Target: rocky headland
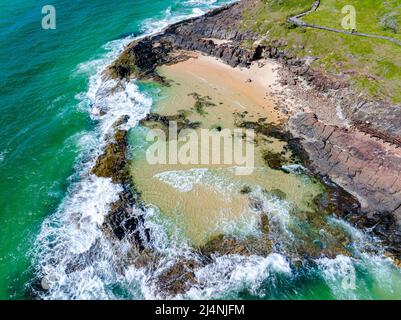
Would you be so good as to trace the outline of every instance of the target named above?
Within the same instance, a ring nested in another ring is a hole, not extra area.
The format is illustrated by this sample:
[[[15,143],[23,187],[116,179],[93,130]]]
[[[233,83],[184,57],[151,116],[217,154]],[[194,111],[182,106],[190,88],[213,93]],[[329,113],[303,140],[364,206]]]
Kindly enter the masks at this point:
[[[401,258],[401,109],[387,101],[374,99],[361,93],[340,77],[330,76],[322,70],[311,68],[309,59],[300,59],[291,53],[285,39],[270,41],[268,35],[263,37],[242,27],[243,12],[257,5],[259,0],[244,0],[212,11],[200,17],[189,19],[170,26],[161,33],[134,41],[106,71],[106,75],[120,81],[131,78],[152,79],[168,85],[167,81],[157,73],[157,67],[189,59],[188,52],[194,51],[215,57],[233,67],[248,67],[252,64],[263,64],[269,60],[274,60],[278,66],[280,78],[276,86],[272,86],[271,96],[280,110],[288,116],[285,126],[278,128],[270,128],[265,134],[285,140],[304,165],[328,187],[330,201],[316,200],[316,206],[321,209],[322,215],[334,212],[359,227],[370,230],[382,239],[395,260]],[[114,204],[104,224],[104,228],[111,237],[122,239],[127,235],[133,238],[139,252],[146,252],[147,261],[158,261],[147,250],[150,236],[139,227],[142,222],[141,213],[132,211],[133,204],[140,203],[140,197],[128,176],[126,155],[127,149],[126,132],[117,128],[125,120],[121,119],[115,126],[115,135],[93,169],[93,173],[99,176],[112,178],[114,182],[124,184],[124,189],[119,201]],[[181,261],[158,275],[156,280],[165,291],[172,293],[183,293],[194,278],[192,269],[199,264],[207,264],[210,255],[231,253],[248,254],[257,253],[265,256],[272,250],[269,238],[260,241],[250,238],[241,243],[237,240],[222,236],[213,239],[195,252],[201,259]],[[155,121],[163,123],[170,120],[151,113],[144,121]],[[334,243],[335,251],[346,255],[344,244]],[[260,223],[261,231],[266,227],[263,218]],[[252,46],[244,46],[244,40],[251,41]],[[183,127],[192,125],[183,119]]]

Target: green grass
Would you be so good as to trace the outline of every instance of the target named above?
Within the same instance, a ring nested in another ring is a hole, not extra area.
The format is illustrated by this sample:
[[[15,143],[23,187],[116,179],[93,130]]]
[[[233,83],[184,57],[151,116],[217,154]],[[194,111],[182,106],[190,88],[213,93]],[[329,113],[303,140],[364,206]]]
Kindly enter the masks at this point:
[[[344,16],[341,11],[342,8],[347,5],[351,5],[355,7],[356,11],[356,27],[357,31],[361,32],[374,34],[392,37],[401,41],[401,35],[386,27],[381,24],[381,20],[387,15],[393,13],[396,21],[401,14],[401,3],[397,0],[388,1],[368,0],[322,0],[321,5],[317,11],[305,17],[303,21],[339,29],[342,29],[341,22]]]
[[[296,28],[287,22],[288,17],[307,10],[311,7],[313,0],[264,0],[255,10],[244,12],[244,19],[243,28],[252,30],[266,36],[267,41],[279,39],[285,39],[288,47],[297,57],[313,56],[318,58],[311,67],[322,69],[327,73],[347,76],[357,88],[372,96],[387,99],[394,103],[401,103],[401,47],[388,41],[333,33],[326,31],[307,28]],[[356,30],[360,32],[386,36],[401,40],[401,3],[397,0],[382,1],[378,0],[322,0],[321,5],[317,11],[303,18],[304,22],[340,29],[343,16],[341,9],[346,5],[353,5],[356,10]],[[390,17],[390,23],[386,24],[397,28],[390,28],[383,23],[384,17]]]

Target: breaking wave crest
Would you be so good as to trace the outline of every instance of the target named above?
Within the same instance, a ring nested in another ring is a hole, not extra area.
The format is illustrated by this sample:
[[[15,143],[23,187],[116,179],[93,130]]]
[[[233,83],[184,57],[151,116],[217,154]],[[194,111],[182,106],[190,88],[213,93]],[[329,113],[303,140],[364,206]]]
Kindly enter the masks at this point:
[[[195,286],[188,291],[187,297],[193,299],[221,299],[229,297],[233,298],[237,298],[237,294],[242,290],[247,290],[253,295],[263,297],[263,291],[262,284],[270,279],[274,284],[276,275],[281,273],[287,276],[291,276],[291,270],[289,262],[283,255],[273,253],[266,257],[254,256],[246,257],[238,255],[230,255],[217,257],[212,263],[201,269],[196,272],[196,277],[197,281],[200,285]]]

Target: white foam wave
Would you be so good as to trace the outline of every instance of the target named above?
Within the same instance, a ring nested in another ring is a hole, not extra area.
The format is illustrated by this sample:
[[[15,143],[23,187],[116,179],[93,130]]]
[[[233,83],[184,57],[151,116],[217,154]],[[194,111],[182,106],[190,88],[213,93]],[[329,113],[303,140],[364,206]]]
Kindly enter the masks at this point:
[[[289,165],[284,165],[283,164],[282,169],[289,173],[294,174],[304,174],[309,171],[303,166],[298,164],[293,164]]]
[[[352,244],[353,257],[349,257],[340,255],[333,259],[323,258],[316,260],[319,268],[322,272],[324,279],[334,295],[338,299],[373,299],[387,295],[390,297],[401,296],[401,273],[397,269],[390,258],[385,255],[385,249],[379,245],[380,241],[371,235],[356,228],[341,219],[330,217],[329,223],[344,230],[350,236]]]
[[[161,172],[155,175],[154,177],[176,189],[182,192],[190,192],[197,185],[201,185],[212,189],[220,193],[228,195],[238,188],[239,184],[230,180],[228,177],[224,176],[225,169],[216,169],[212,170],[207,168],[194,168],[187,170],[177,170]],[[229,168],[227,172],[229,172]]]
[[[225,0],[227,1],[219,0],[186,0],[184,3],[185,6],[190,6],[190,7],[194,6],[211,9],[212,8],[216,8],[220,6],[235,2],[237,2],[237,0]]]
[[[215,233],[219,233],[222,230],[224,234],[234,236],[240,238],[244,238],[248,236],[260,236],[260,227],[259,229],[260,214],[246,209],[242,211],[239,217],[234,220],[231,215],[230,208],[226,208],[220,212],[219,223],[215,227]]]
[[[216,3],[218,1],[216,0],[189,0],[185,1],[185,4],[193,6],[194,5],[207,5],[209,6]]]
[[[140,92],[135,82],[126,82],[119,85],[113,80],[105,79],[102,75],[104,69],[116,58],[118,54],[133,38],[127,38],[122,40],[111,42],[105,47],[108,51],[103,58],[79,65],[75,74],[87,73],[90,77],[88,92],[84,94],[79,94],[76,98],[81,100],[77,107],[88,109],[92,118],[98,122],[95,133],[81,134],[78,139],[78,144],[83,151],[76,168],[78,172],[78,181],[71,186],[65,199],[56,212],[43,222],[35,247],[35,258],[39,274],[43,279],[42,284],[50,289],[42,298],[51,299],[95,299],[112,297],[111,293],[106,289],[109,282],[115,281],[116,275],[110,241],[106,240],[101,230],[101,226],[105,216],[109,210],[110,204],[118,199],[118,193],[123,190],[120,186],[112,183],[111,179],[99,178],[89,173],[94,164],[95,160],[109,140],[112,132],[112,127],[116,120],[123,115],[129,115],[129,122],[124,125],[126,129],[135,126],[139,120],[148,113],[152,102],[150,98]],[[71,270],[71,261],[75,261],[84,255],[88,255],[83,266]]]
[[[7,151],[4,151],[0,152],[0,163],[4,161],[5,159],[5,157],[7,153]]]
[[[193,8],[191,13],[189,14],[172,13],[171,7],[168,7],[165,11],[162,18],[150,18],[144,21],[142,28],[142,32],[146,35],[152,34],[160,32],[164,29],[170,25],[180,21],[186,19],[197,17],[203,15],[206,11],[199,8]]]
[[[170,25],[183,20],[200,16],[206,13],[208,10],[219,7],[219,6],[231,3],[236,1],[229,0],[225,1],[213,0],[188,0],[183,3],[184,6],[192,8],[192,12],[188,13],[174,12],[170,6],[163,13],[162,18],[160,17],[152,18],[145,20],[142,26],[142,30],[145,35],[147,35],[160,32],[164,29]]]
[[[353,226],[347,222],[338,218],[334,217],[329,217],[328,220],[329,224],[330,224],[345,231],[350,238],[352,243],[353,254],[359,257],[365,251],[376,252],[376,254],[380,255],[384,254],[384,248],[378,245],[381,241],[376,237]]]
[[[154,177],[176,189],[182,192],[189,192],[193,189],[194,185],[198,184],[201,182],[208,170],[209,169],[203,168],[198,169],[194,169],[177,171],[169,171],[158,173]]]
[[[356,299],[357,297],[356,292],[355,294],[356,278],[355,269],[352,257],[342,256],[344,255],[338,255],[335,259],[323,258],[316,260],[324,278],[324,279],[330,288],[335,297],[339,299]]]
[[[400,271],[393,263],[391,259],[383,255],[376,255],[365,253],[361,254],[361,259],[359,263],[359,268],[363,270],[370,275],[373,280],[373,284],[375,288],[376,292],[383,292],[383,293],[393,297],[397,297],[401,298],[401,275]],[[371,284],[367,284],[363,287],[365,287],[367,292]]]
[[[238,292],[245,289],[249,290],[252,295],[259,295],[263,294],[263,290],[261,290],[261,286],[266,279],[280,273],[291,276],[291,269],[288,261],[284,256],[274,253],[266,257],[254,256],[247,257],[236,255],[219,256],[210,264],[205,267],[198,270],[195,273],[198,284],[189,290],[185,297],[193,299],[214,299],[225,298],[229,296],[235,297]]]
[[[98,178],[92,176],[75,186],[56,213],[46,220],[43,224],[36,245],[38,249],[37,256],[41,274],[49,287],[49,291],[45,298],[60,299],[68,299],[72,298],[87,299],[92,298],[92,291],[99,293],[99,297],[105,298],[107,294],[100,280],[98,271],[102,270],[89,265],[81,271],[67,274],[68,265],[77,255],[85,253],[99,240],[103,248],[108,244],[103,240],[103,236],[100,227],[111,203],[118,199],[117,194],[122,190],[119,186],[112,183],[110,179]],[[107,250],[100,253],[107,260]],[[96,283],[97,289],[93,290]]]
[[[206,266],[200,268],[195,271],[195,284],[184,294],[180,294],[168,297],[175,299],[204,299],[237,298],[238,292],[244,290],[248,290],[252,295],[259,296],[264,296],[263,284],[267,281],[274,287],[276,283],[276,277],[279,275],[292,276],[292,271],[288,260],[283,256],[277,253],[273,253],[266,257],[233,255],[217,256],[213,257],[213,261]],[[164,299],[167,297],[157,290],[157,285],[153,282],[156,278],[180,259],[183,255],[181,250],[181,253],[172,256],[159,262],[154,274],[147,274],[144,269],[129,268],[126,273],[124,279],[134,294],[138,295],[138,291],[142,292],[140,298],[147,299]],[[198,259],[192,254],[188,252],[185,256],[186,259]]]

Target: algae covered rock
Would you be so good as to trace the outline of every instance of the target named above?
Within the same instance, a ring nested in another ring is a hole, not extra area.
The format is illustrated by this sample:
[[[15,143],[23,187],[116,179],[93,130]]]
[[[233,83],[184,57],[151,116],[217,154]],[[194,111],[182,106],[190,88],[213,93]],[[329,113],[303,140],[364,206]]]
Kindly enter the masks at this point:
[[[112,178],[113,183],[122,183],[126,182],[128,176],[126,168],[126,159],[127,145],[126,138],[127,132],[124,130],[117,130],[114,135],[114,142],[109,143],[106,147],[104,153],[98,157],[95,165],[92,170],[92,173],[99,177]]]
[[[156,283],[163,293],[167,293],[171,295],[183,294],[187,291],[196,283],[195,272],[196,268],[200,267],[201,265],[197,260],[184,258],[182,260],[178,261],[158,275],[156,279]]]
[[[272,244],[270,240],[265,234],[259,238],[253,237],[247,237],[244,239],[239,239],[232,236],[218,235],[207,242],[206,244],[199,248],[200,252],[206,257],[210,257],[213,255],[232,255],[234,254],[246,256],[255,255],[266,256],[271,253],[272,248]]]
[[[276,153],[268,150],[265,150],[263,153],[263,158],[266,163],[271,169],[280,170],[282,166],[286,164],[287,163],[287,159],[280,153]]]
[[[195,102],[194,106],[192,108],[193,111],[202,116],[204,116],[208,114],[208,112],[204,109],[211,107],[216,106],[216,104],[210,101],[212,99],[208,96],[202,96],[195,92],[193,93],[188,94],[188,96],[192,96],[194,98]]]
[[[133,75],[139,75],[139,72],[136,66],[135,57],[127,52],[123,52],[120,56],[109,68],[109,72],[112,77],[114,78],[118,78],[122,79],[124,78],[128,78]]]

